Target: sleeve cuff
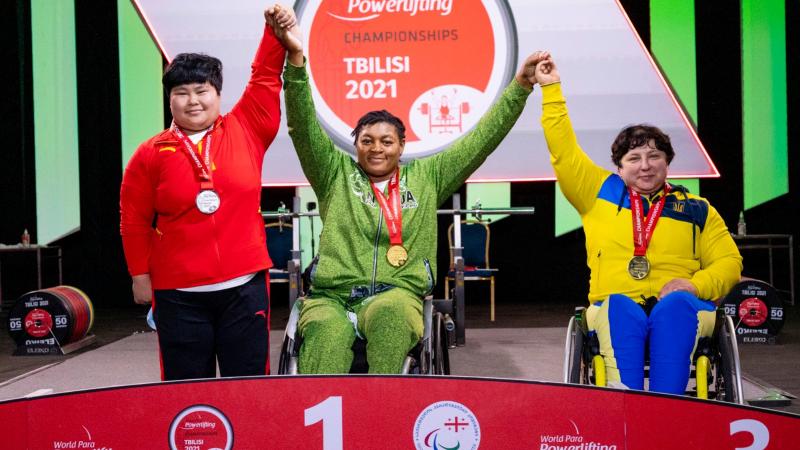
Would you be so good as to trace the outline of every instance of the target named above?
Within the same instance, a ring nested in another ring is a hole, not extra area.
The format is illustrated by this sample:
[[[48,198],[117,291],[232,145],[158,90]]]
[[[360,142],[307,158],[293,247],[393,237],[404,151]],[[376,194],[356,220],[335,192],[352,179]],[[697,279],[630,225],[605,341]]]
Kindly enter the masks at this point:
[[[284,71],[284,76],[287,81],[304,81],[308,79],[308,76],[306,68],[306,60],[304,57],[304,62],[303,66],[299,67],[293,65],[287,61]]]
[[[513,96],[518,97],[518,96],[525,97],[529,96],[535,88],[535,86],[529,89],[520,84],[515,77],[512,81],[509,87],[510,88],[510,92]]]
[[[564,102],[566,101],[563,95],[560,82],[553,83],[541,86],[542,93],[543,99],[543,103],[556,102]]]

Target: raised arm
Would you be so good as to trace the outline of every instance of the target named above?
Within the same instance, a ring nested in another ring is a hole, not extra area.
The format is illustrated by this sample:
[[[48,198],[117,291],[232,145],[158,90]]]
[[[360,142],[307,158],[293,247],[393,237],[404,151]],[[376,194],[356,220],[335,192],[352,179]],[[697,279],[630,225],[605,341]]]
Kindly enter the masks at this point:
[[[515,78],[504,91],[500,98],[480,120],[475,128],[456,141],[450,148],[420,162],[427,170],[433,171],[437,184],[438,202],[442,202],[464,183],[469,176],[474,172],[497,147],[514,125],[519,117],[532,90],[535,81],[534,72],[537,63],[548,55],[544,52],[536,52],[526,58]]]
[[[281,72],[286,54],[285,50],[276,37],[272,26],[265,24],[263,35],[251,67],[251,76],[242,96],[231,111],[253,134],[260,144],[263,153],[277,134],[280,121],[280,108]],[[278,26],[283,26],[290,22],[293,27],[295,19],[293,13],[284,17]],[[275,6],[264,11],[265,19],[269,20],[269,10]]]
[[[341,158],[349,158],[345,153],[337,149],[330,138],[320,125],[318,121],[307,74],[300,28],[296,25],[287,28],[278,26],[277,18],[273,18],[279,11],[268,11],[267,23],[272,26],[280,42],[288,52],[287,63],[284,70],[286,111],[289,133],[305,174],[320,199],[325,197],[338,165],[334,162]]]
[[[564,96],[561,90],[559,71],[550,55],[536,67],[535,77],[542,90],[542,112],[541,121],[552,164],[561,189],[565,196],[581,215],[589,211],[604,180],[609,176],[610,172],[594,163],[580,147],[569,117]]]

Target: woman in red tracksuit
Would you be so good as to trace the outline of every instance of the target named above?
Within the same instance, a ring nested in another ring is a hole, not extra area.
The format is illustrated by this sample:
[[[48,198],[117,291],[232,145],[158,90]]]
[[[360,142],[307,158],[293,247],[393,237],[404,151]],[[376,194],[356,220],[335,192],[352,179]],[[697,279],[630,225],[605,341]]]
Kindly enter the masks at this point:
[[[127,165],[121,187],[121,233],[127,265],[133,280],[133,300],[140,304],[153,303],[161,356],[162,378],[166,380],[215,377],[217,361],[221,376],[262,375],[268,373],[268,269],[271,265],[265,244],[263,221],[260,214],[261,170],[265,151],[277,133],[280,117],[279,95],[285,51],[270,27],[266,27],[252,66],[252,75],[242,97],[228,114],[220,115],[220,93],[222,85],[222,65],[217,58],[201,54],[179,54],[166,68],[162,80],[169,97],[173,122],[171,127],[141,144]],[[280,8],[278,19],[281,26],[292,26],[296,20],[290,9]]]

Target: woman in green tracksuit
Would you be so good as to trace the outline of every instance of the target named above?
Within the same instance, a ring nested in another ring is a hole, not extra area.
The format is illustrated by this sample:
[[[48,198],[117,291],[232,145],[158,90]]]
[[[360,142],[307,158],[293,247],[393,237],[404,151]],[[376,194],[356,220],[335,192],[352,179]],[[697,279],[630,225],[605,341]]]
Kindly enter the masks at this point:
[[[299,27],[294,27],[289,33],[277,28],[276,33],[288,51],[287,64],[284,71],[286,107],[289,132],[306,176],[318,197],[324,229],[320,239],[319,262],[313,271],[311,293],[301,301],[299,329],[303,339],[299,363],[300,373],[348,373],[353,359],[351,347],[357,333],[367,340],[367,359],[370,373],[399,373],[406,354],[418,341],[423,331],[422,298],[432,290],[436,271],[437,209],[496,148],[517,120],[532,89],[534,68],[541,55],[536,53],[527,58],[519,72],[490,111],[481,119],[477,126],[448,149],[428,158],[415,160],[401,166],[399,162],[404,146],[405,128],[400,120],[386,111],[374,111],[362,116],[353,132],[357,161],[335,145],[318,123],[308,81]]]

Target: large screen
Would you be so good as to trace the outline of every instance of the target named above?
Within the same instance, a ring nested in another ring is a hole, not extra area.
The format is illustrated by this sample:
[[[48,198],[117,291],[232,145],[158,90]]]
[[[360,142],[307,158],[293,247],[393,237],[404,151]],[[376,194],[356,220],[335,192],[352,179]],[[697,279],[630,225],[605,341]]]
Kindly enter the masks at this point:
[[[351,129],[360,115],[372,109],[388,109],[403,119],[409,129],[405,159],[424,157],[448,147],[455,139],[468,132],[502,92],[525,57],[536,50],[550,50],[559,66],[572,121],[583,149],[598,163],[611,169],[610,144],[622,126],[642,122],[657,125],[670,135],[677,154],[669,173],[674,178],[719,176],[690,123],[616,0],[299,0],[294,5],[303,30],[310,77],[320,121],[339,146],[352,152]],[[224,63],[223,111],[229,110],[244,90],[251,62],[264,25],[262,1],[248,0],[221,2],[214,0],[135,0],[144,19],[168,60],[179,52],[203,52],[219,57]],[[472,176],[470,181],[513,181],[554,179],[539,120],[541,99],[538,90],[529,99],[525,111],[503,143]],[[283,119],[280,132],[266,155],[261,179],[266,186],[306,184]]]

